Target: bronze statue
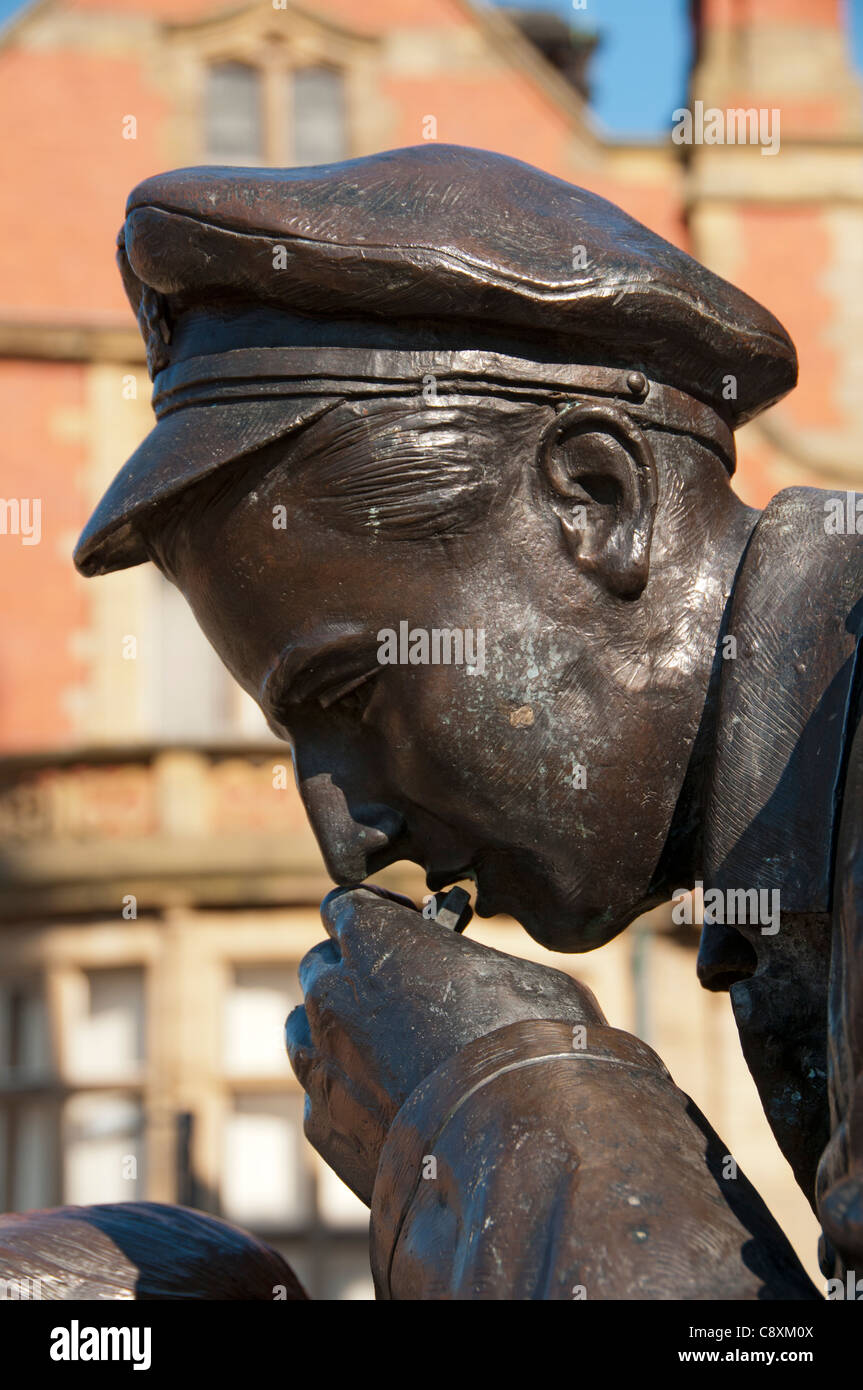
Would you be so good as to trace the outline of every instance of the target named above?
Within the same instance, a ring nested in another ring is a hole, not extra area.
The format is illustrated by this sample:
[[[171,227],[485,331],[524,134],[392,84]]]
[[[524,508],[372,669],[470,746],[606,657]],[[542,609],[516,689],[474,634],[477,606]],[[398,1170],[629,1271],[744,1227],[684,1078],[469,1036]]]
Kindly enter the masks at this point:
[[[0,1277],[16,1285],[12,1296],[17,1301],[88,1301],[111,1300],[160,1301],[210,1300],[225,1301],[304,1301],[308,1297],[291,1269],[276,1251],[225,1221],[179,1206],[142,1201],[65,1207],[0,1216]]]
[[[549,948],[576,953],[602,946],[648,907],[701,880],[714,901],[698,960],[702,984],[730,992],[744,1051],[778,1142],[823,1223],[823,1270],[834,1275],[863,1263],[860,930],[860,636],[863,548],[856,533],[827,533],[823,494],[791,489],[757,514],[733,494],[734,429],[794,387],[797,357],[785,330],[766,310],[602,199],[498,154],[431,144],[314,170],[183,170],[144,182],[130,196],[118,260],[148,346],[158,424],[112,485],[80,539],[75,563],[90,576],[152,559],[183,592],[217,652],[292,747],[298,784],[336,890],[322,906],[328,937],[301,964],[305,1003],[286,1024],[290,1061],[307,1092],[306,1135],[371,1210],[372,1266],[380,1299],[818,1298],[786,1240],[745,1178],[728,1173],[724,1146],[645,1043],[608,1026],[594,998],[565,975],[482,946],[364,882],[398,858],[422,864],[432,893],[472,877],[480,916],[508,911]]]

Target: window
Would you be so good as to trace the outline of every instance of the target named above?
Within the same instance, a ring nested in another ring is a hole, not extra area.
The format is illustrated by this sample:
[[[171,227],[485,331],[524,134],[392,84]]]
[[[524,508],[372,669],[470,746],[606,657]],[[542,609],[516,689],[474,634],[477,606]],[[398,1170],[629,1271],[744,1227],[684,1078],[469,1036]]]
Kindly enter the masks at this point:
[[[369,1210],[309,1147],[303,1132],[304,1097],[291,1072],[284,1050],[284,1021],[295,1004],[303,1002],[294,962],[259,961],[232,965],[223,1001],[222,1052],[225,1098],[223,1114],[220,1213],[228,1219],[256,1232],[280,1249],[315,1296],[365,1299],[373,1296],[367,1257]]]
[[[184,948],[155,954],[142,964],[134,924],[128,926],[128,953],[104,965],[104,945],[91,945],[84,958],[68,959],[65,941],[47,977],[33,969],[0,975],[0,1210],[25,1210],[56,1205],[138,1201],[158,1196],[219,1213],[282,1250],[314,1297],[364,1299],[374,1296],[368,1268],[368,1210],[310,1148],[303,1131],[304,1095],[293,1075],[284,1048],[284,1019],[302,998],[297,977],[299,951],[281,955],[284,918],[257,921],[276,949],[232,960],[228,935],[200,955],[213,967],[190,972],[193,938],[208,930],[204,921],[190,919]],[[148,1029],[149,990],[162,1022],[155,1050]],[[194,999],[194,1028],[185,1016]]]
[[[24,1210],[45,1205],[53,1199],[56,1167],[55,1103],[51,1096],[51,1048],[43,990],[40,981],[11,978],[0,982],[0,1201],[3,1210]]]
[[[157,659],[152,667],[152,678],[157,683],[153,694],[154,726],[158,737],[169,742],[207,741],[224,731],[229,721],[231,697],[231,677],[204,636],[180,591],[160,574],[152,576],[155,586],[154,621],[156,629]]]
[[[302,996],[294,969],[280,965],[236,966],[225,999],[224,1036],[224,1065],[228,1075],[262,1076],[273,1075],[289,1080],[290,1074],[284,1043],[284,1026],[287,1015],[295,1004],[302,1003]]]
[[[11,1178],[9,1204],[12,1210],[21,1211],[41,1207],[51,1202],[54,1191],[56,1152],[55,1110],[49,1101],[23,1098],[17,1103],[13,1100],[6,1110],[4,1127],[7,1153],[6,1165]]]
[[[323,1160],[316,1156],[318,1209],[322,1223],[331,1228],[367,1231],[369,1222],[369,1210],[365,1205]]]
[[[64,1112],[63,1180],[63,1200],[70,1204],[85,1204],[136,1200],[145,1192],[142,1169],[143,1121],[141,1102],[136,1098],[120,1094],[79,1093],[67,1101]]]
[[[207,71],[205,111],[206,158],[214,164],[255,166],[263,163],[264,153],[261,107],[260,74],[252,67],[238,62],[227,62],[211,66]]]
[[[12,979],[0,981],[0,1200],[3,1209],[24,1210],[65,1202],[76,1204],[129,1200],[143,1196],[143,1109],[140,1091],[145,1061],[145,972],[139,965],[117,968],[63,969],[65,1008],[61,1005],[62,1037],[59,1050],[66,1063],[59,1074],[53,1066],[43,984]],[[117,1089],[69,1093],[70,1083],[110,1086]]]
[[[297,165],[315,165],[337,162],[347,157],[347,145],[344,82],[341,73],[325,67],[306,67],[297,69],[289,76],[292,83],[292,126],[293,162]]]
[[[307,1226],[312,1205],[311,1180],[303,1131],[303,1101],[299,1093],[287,1094],[245,1094],[236,1096],[225,1126],[222,1189],[222,1213],[229,1219],[241,1225],[266,1230],[288,1230]]]
[[[115,1081],[137,1081],[140,1077],[145,1059],[144,972],[138,966],[118,969],[98,969],[80,972],[75,979],[68,1042],[68,1072],[74,1082]]]
[[[0,1076],[5,1076],[19,1085],[44,1079],[50,1074],[50,1051],[45,1002],[41,987],[37,983],[5,981],[0,984]]]
[[[260,709],[235,681],[206,638],[181,592],[151,565],[148,581],[151,585],[151,629],[155,659],[147,666],[149,721],[156,739],[164,743],[194,745],[224,741],[275,742]]]
[[[283,165],[303,166],[327,164],[344,160],[349,155],[347,95],[344,71],[314,62],[292,69],[287,58],[260,68],[238,61],[221,61],[206,68],[205,81],[203,158],[213,164],[250,166]]]

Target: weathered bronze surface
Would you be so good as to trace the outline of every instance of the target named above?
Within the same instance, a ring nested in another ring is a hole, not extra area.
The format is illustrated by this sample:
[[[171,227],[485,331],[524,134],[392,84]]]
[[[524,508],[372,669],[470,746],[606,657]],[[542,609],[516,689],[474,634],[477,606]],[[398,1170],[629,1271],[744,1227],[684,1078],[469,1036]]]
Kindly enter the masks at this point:
[[[716,903],[748,904],[705,925],[698,967],[706,988],[729,991],[743,1049],[777,1140],[823,1224],[825,1273],[862,1267],[861,916],[859,677],[863,544],[854,529],[827,528],[824,494],[793,488],[757,514],[733,494],[734,429],[794,386],[797,360],[786,332],[764,309],[601,199],[496,154],[432,145],[317,170],[184,170],[148,181],[133,192],[120,242],[121,271],[148,343],[159,423],[108,492],[78,544],[77,565],[90,575],[152,559],[181,590],[223,661],[293,747],[298,784],[336,890],[322,907],[328,937],[301,964],[305,1004],[287,1020],[290,1060],[308,1094],[307,1137],[371,1209],[373,1271],[381,1299],[818,1298],[786,1240],[707,1123],[644,1043],[608,1026],[593,996],[561,973],[504,956],[361,883],[397,858],[422,864],[432,892],[473,877],[479,916],[508,912],[552,950],[583,952],[607,943],[645,909],[699,880]]]
[[[5,1296],[29,1301],[166,1300],[214,1300],[303,1301],[307,1296],[292,1271],[277,1252],[228,1223],[182,1207],[150,1202],[132,1202],[81,1207],[66,1207],[0,1216],[0,1278],[17,1281],[19,1288]]]

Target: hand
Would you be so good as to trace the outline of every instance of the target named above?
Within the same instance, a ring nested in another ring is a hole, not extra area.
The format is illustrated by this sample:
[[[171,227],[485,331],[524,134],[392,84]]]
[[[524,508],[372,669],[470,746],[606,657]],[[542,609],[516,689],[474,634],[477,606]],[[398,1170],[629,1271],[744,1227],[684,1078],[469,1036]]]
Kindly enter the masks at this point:
[[[393,1118],[409,1095],[437,1066],[473,1040],[513,1022],[528,1019],[563,1020],[577,1025],[606,1022],[591,992],[560,971],[507,955],[452,932],[423,916],[411,903],[375,888],[337,889],[322,902],[322,918],[331,939],[313,948],[300,963],[299,976],[306,1004],[293,1010],[286,1023],[286,1042],[293,1070],[306,1091],[305,1134],[317,1151],[361,1199],[369,1205],[382,1147]]]

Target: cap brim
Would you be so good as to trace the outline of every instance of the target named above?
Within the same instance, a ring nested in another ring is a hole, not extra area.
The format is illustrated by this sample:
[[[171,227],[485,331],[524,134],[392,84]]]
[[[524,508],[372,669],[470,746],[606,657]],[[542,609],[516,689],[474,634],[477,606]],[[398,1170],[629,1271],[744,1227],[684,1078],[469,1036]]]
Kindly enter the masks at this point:
[[[141,536],[141,521],[155,507],[230,462],[244,458],[264,446],[310,422],[332,407],[333,401],[314,396],[300,398],[207,405],[176,411],[160,420],[113,480],[80,536],[73,555],[76,569],[88,578],[141,564],[149,558]]]

